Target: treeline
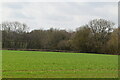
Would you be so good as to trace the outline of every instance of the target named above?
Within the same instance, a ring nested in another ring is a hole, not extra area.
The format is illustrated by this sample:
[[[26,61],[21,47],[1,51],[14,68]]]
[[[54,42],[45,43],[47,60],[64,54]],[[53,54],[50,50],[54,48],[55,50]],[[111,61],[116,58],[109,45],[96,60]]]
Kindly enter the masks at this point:
[[[19,49],[41,49],[58,50],[76,51],[79,52],[99,53],[116,54],[120,54],[120,46],[119,48],[120,42],[120,28],[114,28],[114,23],[110,21],[102,19],[93,19],[95,20],[91,20],[88,24],[81,26],[80,27],[76,29],[76,31],[71,32],[64,30],[62,30],[51,28],[47,30],[40,29],[36,30],[29,31],[29,27],[26,24],[18,22],[4,22],[1,24],[2,28],[2,48],[4,49],[8,48]]]

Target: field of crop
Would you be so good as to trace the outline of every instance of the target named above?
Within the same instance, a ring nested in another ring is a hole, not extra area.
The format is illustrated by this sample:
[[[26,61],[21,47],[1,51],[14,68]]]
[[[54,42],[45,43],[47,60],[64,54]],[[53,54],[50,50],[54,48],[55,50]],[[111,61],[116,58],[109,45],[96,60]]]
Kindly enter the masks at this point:
[[[31,51],[13,51],[3,50],[2,56],[3,60],[3,78],[113,78],[118,77],[118,56],[116,55],[110,55],[96,54],[78,53],[73,53],[55,52],[49,52]]]

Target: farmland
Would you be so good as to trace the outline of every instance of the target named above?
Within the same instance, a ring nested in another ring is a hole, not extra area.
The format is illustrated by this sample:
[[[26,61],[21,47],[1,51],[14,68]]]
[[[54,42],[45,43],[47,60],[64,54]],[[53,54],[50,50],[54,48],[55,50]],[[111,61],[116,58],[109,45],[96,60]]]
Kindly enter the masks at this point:
[[[80,53],[73,53],[55,52],[49,52],[31,51],[17,51],[3,50],[2,54],[3,62],[2,66],[3,68],[3,78],[113,78],[118,77],[118,56],[116,55],[110,55],[98,54]]]

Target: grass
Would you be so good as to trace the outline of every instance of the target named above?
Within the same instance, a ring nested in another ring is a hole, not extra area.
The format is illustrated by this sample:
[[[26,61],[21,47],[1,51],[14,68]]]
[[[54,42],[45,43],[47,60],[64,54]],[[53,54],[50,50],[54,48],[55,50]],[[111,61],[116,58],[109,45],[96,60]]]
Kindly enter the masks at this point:
[[[116,55],[110,55],[96,54],[78,53],[73,53],[55,52],[49,52],[31,51],[16,51],[4,50],[2,51],[3,65],[3,78],[114,78],[118,77],[118,56]]]

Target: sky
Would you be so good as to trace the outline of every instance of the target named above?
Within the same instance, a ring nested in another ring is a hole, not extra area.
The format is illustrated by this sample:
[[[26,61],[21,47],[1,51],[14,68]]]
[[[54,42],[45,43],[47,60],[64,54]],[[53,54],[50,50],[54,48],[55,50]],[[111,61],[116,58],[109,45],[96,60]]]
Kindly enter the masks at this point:
[[[96,19],[100,19],[100,18],[112,21],[113,22],[117,25],[114,26],[117,26],[118,22],[118,3],[116,2],[5,2],[3,3],[2,4],[2,21],[18,21],[22,23],[26,23],[30,29],[30,30],[37,29],[44,29],[55,28],[59,29],[74,30],[79,27],[86,24],[91,20]]]

